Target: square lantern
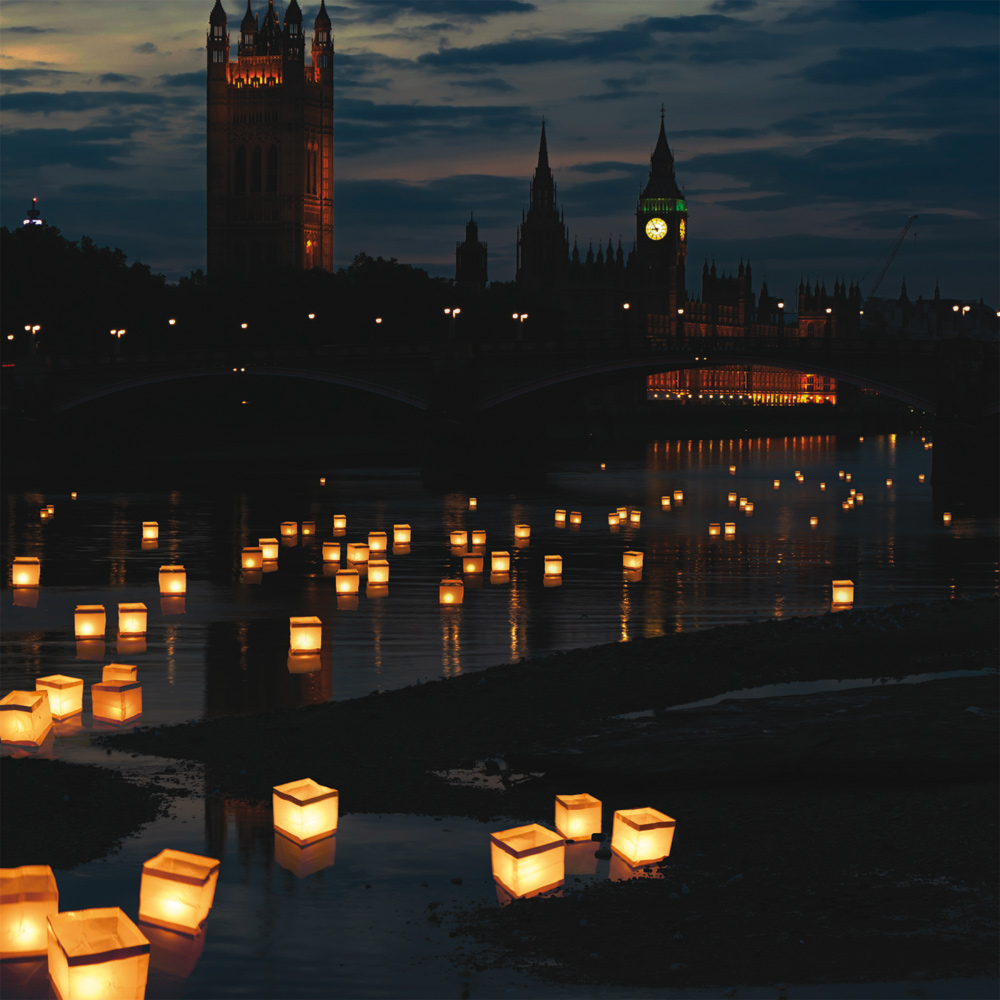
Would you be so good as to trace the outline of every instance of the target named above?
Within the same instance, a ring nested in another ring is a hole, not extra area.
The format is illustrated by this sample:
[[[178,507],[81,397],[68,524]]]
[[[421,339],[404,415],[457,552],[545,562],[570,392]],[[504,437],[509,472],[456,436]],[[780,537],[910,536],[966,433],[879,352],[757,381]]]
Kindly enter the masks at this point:
[[[853,604],[854,588],[853,580],[834,580],[832,583],[832,602],[834,606],[849,606]]]
[[[855,497],[856,503],[859,505],[863,505],[864,500],[864,496],[863,492],[858,492]]]
[[[328,542],[324,541],[322,547],[322,561],[325,563],[339,563],[341,556],[341,544],[338,542]]]
[[[639,551],[627,551],[623,553],[623,569],[628,570],[641,570],[643,566],[643,552]]]
[[[736,471],[736,466],[734,465],[730,465],[728,470],[730,475],[735,475]]]
[[[737,493],[731,491],[728,495],[727,500],[729,504],[733,504],[737,503]]]
[[[124,637],[134,636],[138,637],[145,636],[147,627],[147,606],[139,601],[134,603],[119,603],[118,608],[118,635]]]
[[[818,526],[818,516],[810,516],[809,521],[810,528],[814,528]]]
[[[848,500],[844,500],[843,502],[842,500],[842,509],[847,510],[851,505],[849,501]]]
[[[845,474],[844,470],[839,470],[838,473],[838,478],[839,478],[843,480],[845,478]]]
[[[892,487],[893,485],[893,479],[891,478],[887,478],[886,481],[886,487]]]
[[[452,547],[459,548],[465,548],[468,544],[468,532],[464,530],[454,530],[450,532],[450,543]]]
[[[382,552],[386,552],[388,547],[387,534],[384,532],[370,532],[368,536],[368,547],[370,553]]]
[[[152,521],[148,522],[142,522],[142,526],[141,536],[143,541],[151,541],[158,540],[158,533],[159,529],[158,522]]]
[[[601,462],[599,467],[601,471],[605,471],[606,469],[606,463],[602,462]]]
[[[106,665],[102,669],[102,683],[114,681],[122,681],[132,683],[137,681],[137,666],[128,664],[111,663]]]
[[[27,865],[22,867],[0,869],[0,960],[29,958],[47,955],[47,917],[58,913],[58,889],[53,871],[48,865]]]
[[[213,903],[220,867],[219,860],[168,848],[143,863],[140,892],[139,920],[183,933],[196,934],[207,918]]]
[[[515,539],[525,541],[529,539],[531,530],[530,525],[524,524],[519,524],[514,526],[514,535]]]
[[[632,509],[629,514],[629,523],[635,525],[639,525],[641,520],[641,510],[637,509]]]
[[[484,556],[480,553],[471,553],[462,557],[462,573],[470,575],[478,575],[482,574],[484,566]]]
[[[368,564],[368,590],[371,591],[373,587],[388,585],[389,580],[389,562],[384,559],[371,559]]]
[[[848,472],[849,473],[845,473],[845,477],[844,477],[846,482],[850,482],[852,479],[852,474]]]
[[[275,538],[258,538],[258,546],[261,548],[263,561],[268,562],[275,561],[279,558],[280,545],[279,540]]]
[[[471,542],[473,547],[482,547],[486,545],[487,537],[486,531],[482,529],[478,529],[471,532]]]
[[[724,525],[724,536],[729,537],[735,536],[736,532],[736,526],[734,522],[726,522]]]
[[[411,526],[408,524],[394,524],[393,529],[393,539],[394,545],[407,545],[411,544]]]
[[[495,551],[491,553],[491,573],[509,573],[511,560],[509,552],[505,551]]]
[[[569,515],[569,525],[578,526],[582,525],[582,513],[578,511],[571,511]]]
[[[776,478],[773,482],[773,489],[777,491],[780,487],[780,480]]]
[[[297,617],[293,616],[289,618],[290,628],[290,648],[293,653],[314,654],[319,653],[322,645],[322,622],[318,617],[312,616]]]
[[[743,509],[745,514],[749,516],[754,512],[754,503],[748,500]]]
[[[851,488],[849,492],[850,497],[854,497],[855,496],[857,492],[856,488]]]
[[[42,690],[30,691],[12,690],[0,700],[0,742],[31,745],[41,745],[53,725],[47,691]]]
[[[562,572],[562,557],[559,555],[546,555],[544,558],[544,575],[549,577],[556,576],[561,576]]]
[[[40,561],[38,557],[14,557],[12,571],[12,584],[14,588],[33,587],[39,587]]]
[[[241,555],[241,568],[245,570],[258,570],[262,568],[264,559],[262,546],[249,546],[243,548]]]
[[[824,482],[820,482],[819,487],[821,491],[825,491],[826,489],[826,483]]]
[[[556,509],[554,517],[554,523],[558,525],[561,524],[565,524],[567,519],[567,514],[566,510]]]
[[[290,538],[298,536],[298,523],[293,521],[283,522],[280,525],[280,535],[284,538]]]
[[[160,595],[184,595],[186,591],[186,572],[183,565],[165,565],[160,567],[158,576]]]
[[[682,503],[684,499],[684,494],[683,490],[675,490],[673,493],[673,501],[677,503]]]
[[[51,515],[49,511],[46,507],[42,507],[39,512],[40,520],[44,521],[49,519]]]
[[[662,509],[669,509],[671,505],[671,499],[670,495],[663,495],[660,499]]]
[[[273,825],[276,830],[298,845],[302,847],[336,834],[338,825],[339,795],[337,790],[321,785],[308,778],[273,786]]]
[[[741,497],[739,500],[739,507],[744,510],[748,502],[747,498]]]
[[[59,674],[36,678],[36,691],[46,691],[48,695],[51,718],[56,721],[61,721],[82,712],[83,690],[83,679]]]
[[[439,587],[439,604],[445,606],[459,605],[463,603],[464,593],[464,584],[462,580],[458,579],[446,579],[441,580]]]
[[[675,826],[674,819],[651,807],[617,810],[614,815],[611,850],[632,867],[641,867],[661,860],[670,854]]]
[[[145,996],[150,954],[149,942],[124,912],[117,906],[59,913],[48,916],[47,947],[49,976],[59,1000],[75,1000],[79,998],[141,998]]]
[[[103,605],[81,605],[75,607],[74,620],[74,630],[76,639],[90,639],[104,636],[106,629],[106,613]]]
[[[333,530],[336,532],[346,531],[347,523],[346,515],[340,514],[333,514]]]
[[[347,563],[362,564],[367,563],[369,556],[369,547],[367,543],[347,543]]]
[[[142,692],[141,685],[135,681],[105,678],[99,683],[91,684],[92,709],[94,719],[120,724],[142,716]]]
[[[360,573],[355,569],[349,568],[345,568],[337,571],[335,579],[335,587],[337,595],[343,595],[348,596],[357,594],[359,589],[360,579]]]
[[[952,520],[952,514],[949,512],[944,512],[942,516],[943,523],[950,524]]]
[[[518,898],[541,892],[561,884],[565,878],[565,842],[563,837],[537,824],[529,824],[490,834],[492,869],[494,880],[513,897]]]
[[[920,483],[924,483],[925,481],[925,475],[926,474],[922,473],[918,475],[918,482]]]
[[[310,520],[301,522],[301,534],[304,536],[314,536],[316,532],[315,521]]]
[[[628,507],[617,507],[617,513],[619,517],[619,521],[628,521]]]
[[[719,523],[710,523],[709,528],[709,536],[717,536],[721,534],[721,527]]]
[[[609,527],[618,527],[620,524],[620,516],[617,511],[613,511],[608,513],[608,523]]]
[[[557,832],[568,841],[589,840],[593,834],[600,834],[602,827],[602,805],[601,801],[587,793],[572,795],[556,795],[555,800],[555,825]]]

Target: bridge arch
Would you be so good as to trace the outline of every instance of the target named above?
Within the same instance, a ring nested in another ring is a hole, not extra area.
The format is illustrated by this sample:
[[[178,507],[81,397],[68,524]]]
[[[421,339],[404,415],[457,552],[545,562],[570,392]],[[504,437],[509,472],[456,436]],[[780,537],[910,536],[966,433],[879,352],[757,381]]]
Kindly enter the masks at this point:
[[[346,375],[301,369],[246,366],[237,374],[273,376],[317,381],[359,390],[394,400],[424,411],[429,409],[428,401],[412,394],[387,386]],[[202,369],[187,369],[141,376],[106,385],[62,401],[52,409],[57,413],[64,413],[86,403],[117,393],[158,383],[204,377],[219,376],[234,376],[235,370],[231,367],[214,367]]]

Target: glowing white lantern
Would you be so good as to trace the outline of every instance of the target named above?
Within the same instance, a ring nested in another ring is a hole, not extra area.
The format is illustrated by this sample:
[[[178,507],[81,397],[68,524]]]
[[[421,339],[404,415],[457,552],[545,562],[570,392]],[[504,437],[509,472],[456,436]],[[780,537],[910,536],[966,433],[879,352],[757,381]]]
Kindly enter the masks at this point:
[[[606,467],[606,463],[602,462],[601,464],[600,462],[600,469],[601,471],[605,471]]]
[[[47,917],[58,913],[58,889],[53,871],[48,865],[28,865],[19,867],[0,869],[0,960],[22,959],[47,955]]]
[[[411,542],[411,528],[409,524],[394,524],[393,529],[393,539],[394,545],[409,545]]]
[[[323,542],[322,549],[322,559],[324,563],[339,563],[341,558],[341,544],[338,542]]]
[[[510,569],[510,555],[508,551],[495,551],[491,553],[491,572],[502,574],[509,573]]]
[[[482,553],[472,553],[464,556],[462,562],[462,571],[464,574],[475,575],[483,574],[484,560]]]
[[[273,786],[272,804],[274,829],[298,845],[305,846],[331,836],[338,831],[339,795],[337,790],[320,784],[308,778]]]
[[[347,562],[354,564],[362,564],[367,563],[369,556],[369,546],[365,543],[348,543],[347,548]]]
[[[620,524],[620,516],[617,511],[613,511],[608,513],[608,521],[609,527],[618,527]]]
[[[74,620],[74,630],[76,639],[91,639],[104,636],[106,629],[106,613],[103,605],[81,605],[75,607]]]
[[[158,576],[159,586],[160,595],[182,595],[186,593],[186,572],[183,565],[165,565],[160,567]]]
[[[842,509],[846,510],[850,508],[852,505],[850,501],[846,500],[842,501]]]
[[[464,530],[454,530],[450,532],[450,543],[453,548],[466,548],[468,544],[468,532]]]
[[[632,867],[641,867],[661,860],[670,855],[676,820],[655,809],[646,806],[645,808],[617,810],[614,815],[611,850]]]
[[[567,840],[571,841],[588,840],[595,834],[600,834],[602,828],[601,801],[589,794],[583,793],[575,795],[556,795],[555,800],[555,825],[557,832]]]
[[[858,505],[863,505],[864,500],[864,496],[863,492],[858,492],[855,496],[855,500]]]
[[[629,514],[629,523],[635,525],[639,525],[641,520],[641,510],[637,509],[632,509]]]
[[[493,878],[512,896],[518,898],[541,892],[561,884],[565,877],[565,842],[563,837],[537,824],[530,824],[496,832],[490,835]]]
[[[530,537],[530,532],[531,530],[530,525],[524,524],[519,524],[514,526],[514,538],[520,540],[528,540]]]
[[[617,512],[619,517],[619,521],[628,521],[628,507],[618,507]]]
[[[30,691],[12,690],[0,700],[0,742],[30,745],[41,745],[53,725],[47,691],[42,690]]]
[[[388,543],[386,532],[370,532],[368,536],[368,547],[370,553],[382,553],[387,551]]]
[[[752,515],[754,508],[754,503],[749,501],[743,506],[744,511],[747,516]]]
[[[474,497],[470,497],[468,503],[469,509],[473,510],[477,509],[478,503],[477,498]]]
[[[838,478],[839,478],[843,480],[845,478],[845,474],[844,470],[839,470],[838,473]]]
[[[145,636],[147,627],[147,606],[139,601],[134,603],[119,603],[118,608],[118,634],[123,637],[136,636]]]
[[[439,604],[445,606],[459,605],[463,603],[464,593],[464,584],[462,580],[458,579],[442,579],[439,586]]]
[[[627,551],[623,553],[623,569],[628,570],[641,570],[643,566],[643,552],[639,551]]]
[[[322,621],[316,616],[305,616],[297,617],[293,616],[289,618],[290,628],[290,648],[293,653],[314,654],[319,653],[322,645]]]
[[[372,588],[387,585],[389,581],[389,573],[390,569],[388,560],[383,559],[371,559],[368,564],[368,592],[374,592]]]
[[[719,536],[721,533],[721,527],[720,523],[709,523],[709,536]]]
[[[261,549],[263,562],[268,562],[277,561],[280,549],[279,539],[273,538],[258,538],[258,545]]]
[[[35,557],[14,557],[12,571],[12,583],[15,588],[38,587],[40,575],[40,560]]]
[[[567,519],[567,514],[566,510],[562,509],[555,509],[555,524],[565,524]]]
[[[284,538],[295,538],[298,534],[298,523],[293,521],[287,521],[280,524],[279,534]]]
[[[140,921],[160,926],[186,934],[195,934],[206,920],[213,904],[220,866],[220,860],[167,848],[142,864],[139,916]]]
[[[826,483],[822,481],[819,485],[819,487],[821,491],[825,491],[826,489]]]
[[[260,570],[264,561],[263,550],[261,546],[251,547],[244,547],[241,554],[241,566],[243,570]]]
[[[104,668],[102,682],[91,684],[93,718],[112,723],[121,724],[141,716],[142,712],[142,689],[136,678],[136,672],[134,667],[112,664]],[[131,679],[120,675],[132,670]]]
[[[158,540],[158,531],[159,529],[158,522],[152,521],[148,522],[142,522],[141,530],[141,536],[143,540],[151,541]]]
[[[83,690],[84,683],[83,679],[59,674],[36,678],[35,687],[37,691],[46,691],[48,696],[51,718],[56,721],[61,721],[82,712]]]
[[[854,583],[850,580],[834,580],[832,583],[832,605],[839,607],[845,607],[853,604],[854,588]]]
[[[335,579],[335,588],[338,595],[350,596],[358,593],[360,581],[360,573],[355,569],[345,568],[337,571]]]
[[[740,509],[744,509],[748,502],[747,498],[741,497],[739,500],[739,505]]]
[[[562,559],[561,555],[546,555],[544,558],[544,575],[554,577],[561,576],[562,572]]]
[[[347,520],[346,515],[340,514],[334,514],[333,519],[333,529],[335,533],[345,531],[347,526]]]
[[[724,535],[727,537],[735,536],[736,532],[736,526],[734,522],[726,522],[724,525]]]
[[[925,474],[921,473],[922,474],[918,474],[918,482],[923,483],[925,482]]]
[[[856,488],[851,488],[849,492],[850,497],[855,497],[857,492]]]

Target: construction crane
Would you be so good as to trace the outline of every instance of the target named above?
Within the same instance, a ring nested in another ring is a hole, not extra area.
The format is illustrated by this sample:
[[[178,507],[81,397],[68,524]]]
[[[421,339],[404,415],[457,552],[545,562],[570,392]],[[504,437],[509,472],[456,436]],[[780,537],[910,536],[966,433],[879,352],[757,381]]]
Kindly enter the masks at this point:
[[[915,214],[910,216],[906,223],[898,235],[891,249],[886,257],[876,278],[867,299],[872,299],[875,295],[912,223],[919,217]],[[863,281],[879,263],[878,260],[861,280]]]

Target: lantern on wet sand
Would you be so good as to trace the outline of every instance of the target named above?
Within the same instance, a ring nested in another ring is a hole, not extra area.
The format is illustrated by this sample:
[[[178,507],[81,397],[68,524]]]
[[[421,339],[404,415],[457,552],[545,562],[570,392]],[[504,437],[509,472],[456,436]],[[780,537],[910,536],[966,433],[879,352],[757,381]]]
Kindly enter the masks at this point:
[[[557,577],[562,575],[562,559],[561,555],[546,555],[544,558],[544,575],[548,577]]]
[[[158,540],[158,533],[159,529],[158,522],[152,521],[147,522],[142,522],[141,531],[142,540],[149,541]]]
[[[556,509],[554,518],[555,524],[560,525],[565,524],[567,519],[567,512],[563,509]]]
[[[471,534],[472,545],[475,547],[481,547],[486,545],[487,536],[486,531],[482,529],[473,530]]]
[[[368,590],[373,593],[372,588],[387,585],[389,581],[389,573],[390,569],[389,562],[384,559],[371,559],[368,564]]]
[[[41,745],[53,725],[47,691],[42,690],[30,691],[12,690],[0,700],[0,742],[30,745]]]
[[[122,637],[138,637],[145,636],[147,627],[147,608],[145,604],[140,602],[120,603],[118,607],[118,634]]]
[[[491,573],[509,573],[510,569],[510,555],[508,551],[495,551],[491,553]]]
[[[289,618],[290,630],[290,648],[293,653],[312,654],[319,653],[322,645],[322,621],[316,616],[293,616]]]
[[[609,527],[617,528],[620,524],[620,516],[617,511],[613,511],[608,513],[608,521]]]
[[[393,539],[394,545],[409,545],[411,542],[411,526],[408,524],[394,524],[393,529]]]
[[[718,523],[709,523],[709,536],[719,536],[721,533],[721,525]]]
[[[12,571],[12,584],[14,588],[38,587],[40,575],[40,560],[35,557],[14,557]]]
[[[53,871],[48,865],[28,865],[20,867],[0,869],[0,960],[30,958],[47,955],[47,917],[58,913],[58,889]]]
[[[293,521],[289,521],[280,523],[280,534],[282,538],[295,538],[298,534],[298,523]]]
[[[568,840],[588,840],[594,834],[600,834],[602,826],[601,801],[589,794],[584,793],[573,795],[556,795],[555,800],[555,827],[559,834]]]
[[[386,532],[370,532],[368,536],[368,547],[370,553],[383,552],[387,552],[388,542]]]
[[[530,525],[524,524],[519,524],[514,526],[514,535],[515,539],[524,541],[529,539],[531,530]]]
[[[726,522],[724,525],[724,533],[725,537],[731,537],[735,536],[736,532],[736,526],[734,522]]]
[[[454,530],[450,532],[450,543],[453,548],[465,548],[468,544],[468,532],[464,530]]]
[[[35,686],[37,691],[47,691],[51,716],[53,720],[60,721],[69,718],[78,713],[82,712],[83,690],[83,679],[59,674],[55,674],[44,677],[36,678]]]
[[[258,546],[261,548],[263,561],[268,562],[275,561],[278,559],[280,548],[279,540],[275,538],[258,538]]]
[[[139,916],[140,921],[160,926],[183,933],[195,934],[207,918],[213,903],[220,867],[220,860],[167,848],[142,864]]]
[[[639,525],[641,520],[641,510],[637,509],[632,509],[629,513],[629,523],[633,525]]]
[[[345,568],[337,571],[335,579],[335,588],[338,595],[350,596],[358,593],[360,581],[360,573],[355,569],[349,568]]]
[[[264,561],[263,548],[259,546],[251,547],[244,547],[241,554],[241,568],[244,570],[261,570]]]
[[[308,778],[273,786],[273,828],[298,845],[303,846],[319,841],[336,833],[338,825],[339,795],[337,790],[322,785]]]
[[[341,556],[341,544],[338,542],[323,542],[322,551],[322,559],[324,563],[339,563]]]
[[[74,630],[76,639],[90,639],[104,636],[106,629],[106,613],[103,605],[81,605],[75,607],[74,620]]]
[[[952,520],[952,514],[949,512],[944,512],[942,516],[943,523],[950,524]]]
[[[483,573],[484,559],[482,553],[472,553],[464,556],[462,560],[462,573],[472,575],[479,575]]]
[[[563,837],[537,824],[529,824],[490,834],[492,869],[494,880],[513,897],[520,898],[547,890],[561,884],[565,877],[565,842]]]
[[[119,907],[109,907],[59,913],[48,916],[47,952],[49,977],[60,1000],[75,1000],[79,998],[141,998],[145,996],[150,953],[149,943],[138,928]]]
[[[832,580],[832,604],[836,607],[846,607],[853,604],[854,588],[854,583],[850,580]]]
[[[451,606],[463,604],[464,592],[464,585],[462,580],[458,579],[446,579],[441,580],[439,587],[439,604],[443,606]]]
[[[578,511],[571,511],[569,517],[569,523],[573,526],[580,526],[582,523],[582,513]]]
[[[160,567],[158,577],[160,595],[184,595],[186,591],[186,572],[183,565],[165,565]]]
[[[611,850],[632,867],[639,867],[659,861],[670,855],[675,826],[675,820],[656,809],[645,807],[634,809],[617,810],[614,815]]]
[[[627,551],[623,553],[623,569],[628,570],[641,570],[643,566],[643,552],[639,551]]]
[[[347,562],[353,564],[362,564],[367,563],[369,556],[369,548],[367,543],[347,543]]]

